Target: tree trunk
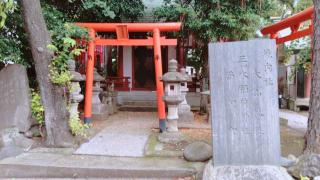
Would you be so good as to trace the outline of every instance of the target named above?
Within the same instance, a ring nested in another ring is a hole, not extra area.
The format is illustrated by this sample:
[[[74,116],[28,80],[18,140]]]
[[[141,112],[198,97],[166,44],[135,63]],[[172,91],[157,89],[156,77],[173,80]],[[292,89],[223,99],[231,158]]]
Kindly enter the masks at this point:
[[[314,14],[314,32],[312,40],[313,44],[313,51],[312,74],[312,81],[311,90],[310,105],[309,112],[308,127],[307,132],[305,136],[306,138],[306,142],[305,153],[316,153],[320,154],[320,67],[320,23],[320,0],[313,0],[315,9]]]
[[[40,2],[39,0],[21,0],[22,12],[23,17],[25,25],[25,29],[28,35],[29,43],[31,48],[32,54],[34,60],[37,79],[39,85],[42,103],[44,107],[45,113],[45,123],[47,132],[46,143],[48,146],[55,147],[69,147],[73,145],[73,139],[71,134],[69,128],[68,124],[69,114],[67,110],[67,102],[65,92],[65,88],[63,87],[53,85],[50,80],[48,74],[49,74],[49,70],[48,66],[53,57],[53,52],[48,49],[47,45],[51,43],[51,39],[48,32],[42,13]]]
[[[200,48],[204,50],[203,51],[201,55],[202,63],[202,67],[200,89],[201,92],[204,92],[209,90],[209,80],[208,82],[209,76],[209,72],[208,55],[208,43],[203,43],[206,45],[201,45]],[[200,113],[209,113],[207,112],[208,100],[208,96],[206,95],[201,95],[200,98]]]

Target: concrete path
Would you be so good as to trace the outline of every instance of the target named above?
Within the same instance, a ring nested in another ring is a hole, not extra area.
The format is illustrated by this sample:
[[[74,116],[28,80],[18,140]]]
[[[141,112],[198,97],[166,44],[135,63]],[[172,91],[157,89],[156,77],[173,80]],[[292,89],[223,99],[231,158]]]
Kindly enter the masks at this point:
[[[308,117],[300,114],[296,112],[284,109],[280,109],[279,112],[279,117],[284,119],[288,120],[288,126],[292,128],[302,130],[306,130],[307,128],[308,121]]]
[[[155,113],[149,112],[122,112],[111,116],[108,119],[109,122],[104,129],[86,143],[82,144],[75,152],[75,154],[102,155],[115,156],[136,157],[140,157],[144,156],[144,149],[151,131],[154,126],[159,123]]]
[[[133,179],[142,178],[173,179],[185,177],[191,177],[200,176],[205,163],[193,163],[187,162],[181,159],[173,158],[145,158],[113,157],[85,155],[73,155],[61,152],[57,153],[49,152],[33,151],[28,153],[24,153],[16,157],[7,158],[1,161],[0,162],[0,179],[3,178],[122,178],[120,179],[127,178]]]

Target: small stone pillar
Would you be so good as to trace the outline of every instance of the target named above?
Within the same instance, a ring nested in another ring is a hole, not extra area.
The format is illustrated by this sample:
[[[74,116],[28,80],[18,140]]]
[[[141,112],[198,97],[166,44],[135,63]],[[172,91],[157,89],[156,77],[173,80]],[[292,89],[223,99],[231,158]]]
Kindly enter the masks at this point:
[[[84,81],[84,79],[81,75],[81,74],[75,71],[75,61],[73,60],[69,60],[68,63],[68,67],[72,77],[71,81],[70,100],[71,101],[69,113],[70,113],[70,117],[72,117],[79,116],[78,107],[79,102],[81,102],[84,98],[84,97],[81,93],[80,95],[81,90],[79,81]]]
[[[101,93],[101,97],[102,101],[103,104],[107,104],[108,110],[108,111],[110,115],[115,113],[117,111],[116,102],[113,102],[116,100],[115,95],[116,97],[116,93],[114,91],[114,83],[113,83],[109,85],[107,85],[107,90]]]
[[[186,73],[186,69],[181,67],[180,72],[184,77],[185,79],[185,81],[181,82],[181,94],[183,98],[182,104],[181,102],[179,105],[179,120],[182,121],[193,121],[194,119],[194,115],[191,111],[191,107],[190,106],[187,102],[186,97],[187,93],[189,90],[187,86],[187,83],[192,81],[191,77]]]
[[[113,81],[110,87],[110,94],[109,94],[111,98],[109,99],[111,99],[111,103],[110,106],[112,106],[112,112],[115,113],[118,111],[117,100],[117,93],[114,89],[114,83]]]
[[[165,95],[163,98],[168,107],[167,122],[168,120],[167,126],[168,124],[167,131],[170,132],[176,132],[178,131],[178,127],[177,122],[179,118],[178,113],[178,108],[179,104],[183,101],[183,97],[181,94],[181,82],[186,81],[186,80],[183,75],[179,72],[177,72],[177,62],[174,58],[169,61],[169,66],[168,71],[167,73],[163,75],[162,80],[164,82],[165,90]]]
[[[101,87],[100,86],[100,82],[104,80],[104,78],[100,75],[98,73],[96,69],[94,69],[93,87],[92,102],[92,118],[95,120],[105,120],[108,116],[109,114],[107,104],[105,104],[101,103],[101,101],[99,97],[99,95],[102,91]]]

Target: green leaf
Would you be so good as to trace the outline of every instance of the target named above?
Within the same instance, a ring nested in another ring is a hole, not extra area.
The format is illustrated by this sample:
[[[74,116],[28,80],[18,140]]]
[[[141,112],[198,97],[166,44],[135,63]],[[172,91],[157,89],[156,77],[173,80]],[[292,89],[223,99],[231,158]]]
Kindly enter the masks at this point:
[[[55,45],[51,44],[47,45],[47,48],[55,52],[59,50],[58,49]]]

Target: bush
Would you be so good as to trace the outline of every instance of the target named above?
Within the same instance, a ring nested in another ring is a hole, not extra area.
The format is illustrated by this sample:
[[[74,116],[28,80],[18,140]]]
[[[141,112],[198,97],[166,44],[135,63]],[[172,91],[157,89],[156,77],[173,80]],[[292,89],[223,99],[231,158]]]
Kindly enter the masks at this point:
[[[31,103],[31,108],[32,116],[37,122],[40,126],[44,125],[45,122],[44,117],[44,108],[41,102],[41,98],[40,94],[33,89],[31,89],[31,98],[32,96]]]
[[[91,127],[87,124],[84,124],[81,122],[78,114],[75,115],[71,115],[69,121],[69,126],[72,134],[76,136],[88,137],[87,136],[86,132],[85,130]]]

